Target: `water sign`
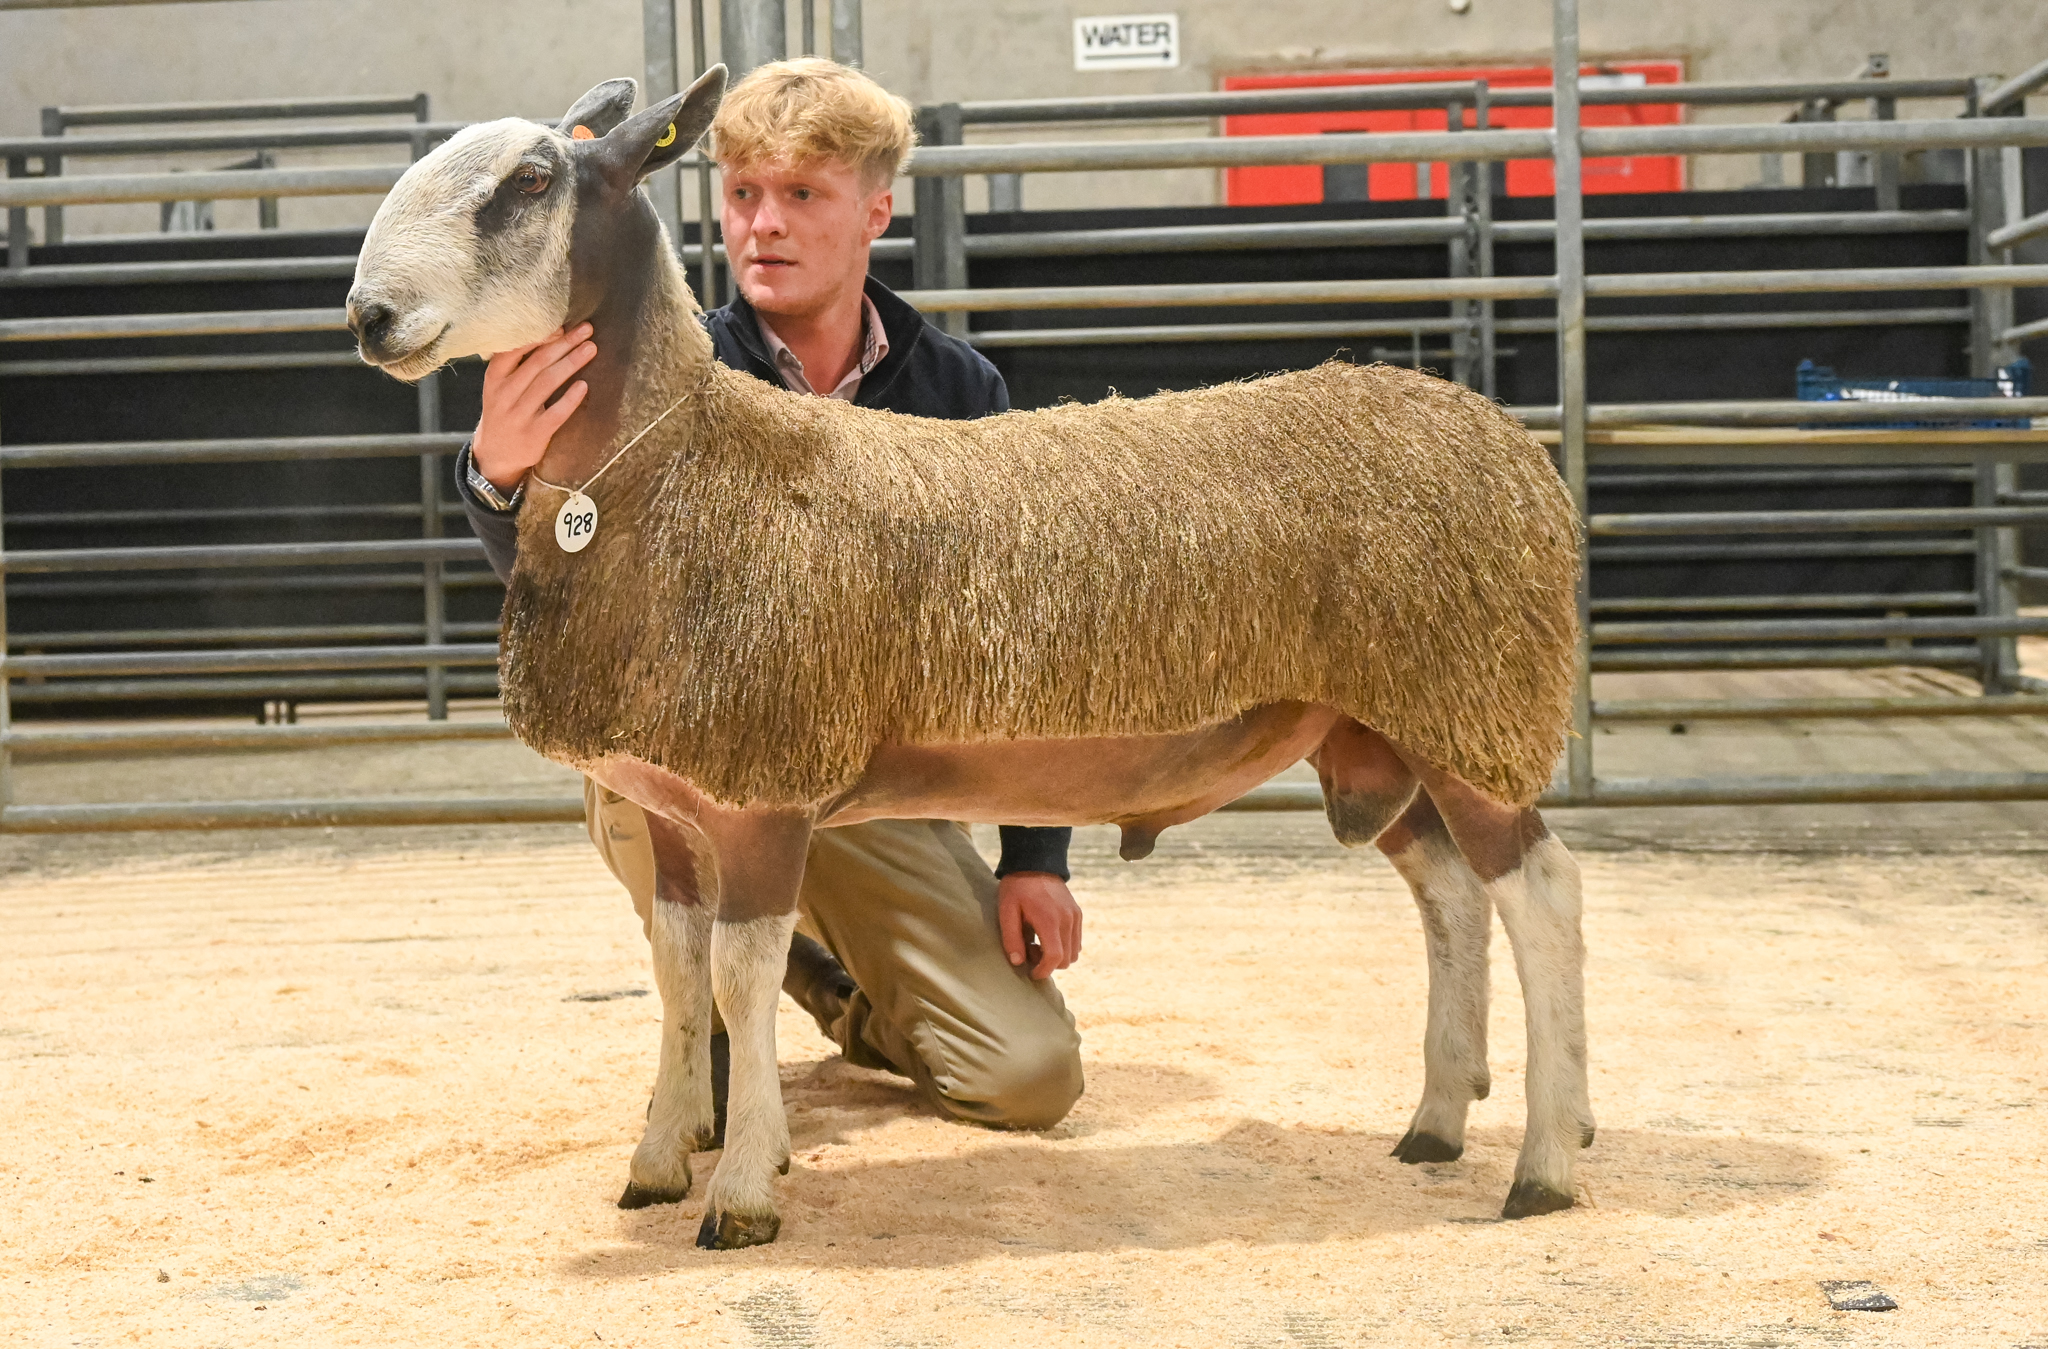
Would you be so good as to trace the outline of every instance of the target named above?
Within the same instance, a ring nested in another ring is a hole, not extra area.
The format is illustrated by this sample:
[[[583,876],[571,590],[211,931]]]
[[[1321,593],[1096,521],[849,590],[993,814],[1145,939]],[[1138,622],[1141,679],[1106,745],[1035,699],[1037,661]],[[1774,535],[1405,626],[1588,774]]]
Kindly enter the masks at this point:
[[[1074,19],[1074,57],[1076,70],[1173,69],[1179,66],[1178,15],[1171,13],[1090,17]]]

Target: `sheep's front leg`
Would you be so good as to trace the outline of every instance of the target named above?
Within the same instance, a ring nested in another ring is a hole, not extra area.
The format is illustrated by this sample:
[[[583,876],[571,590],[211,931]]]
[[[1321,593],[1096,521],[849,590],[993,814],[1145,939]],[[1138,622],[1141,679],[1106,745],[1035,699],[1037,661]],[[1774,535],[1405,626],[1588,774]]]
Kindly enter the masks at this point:
[[[1410,886],[1424,928],[1429,976],[1423,1093],[1408,1130],[1392,1154],[1407,1163],[1448,1162],[1462,1156],[1470,1102],[1487,1098],[1491,1086],[1487,1059],[1488,955],[1492,909],[1482,881],[1461,856],[1429,796],[1420,794],[1399,821],[1378,839],[1378,844]]]
[[[657,873],[650,934],[655,981],[662,1005],[660,1057],[645,1132],[631,1159],[628,1184],[617,1205],[624,1210],[680,1201],[691,1189],[690,1153],[712,1147],[714,1126],[709,1045],[712,1029],[712,960],[715,876],[706,865],[700,869],[700,853],[709,858],[704,840],[672,821],[648,811],[646,821]]]
[[[706,825],[718,848],[719,912],[712,929],[710,958],[713,992],[730,1040],[731,1071],[724,1155],[709,1187],[697,1245],[709,1249],[733,1249],[774,1241],[780,1224],[773,1193],[774,1177],[789,1170],[788,1125],[780,1094],[775,1024],[811,827],[808,816],[749,812],[730,814]]]

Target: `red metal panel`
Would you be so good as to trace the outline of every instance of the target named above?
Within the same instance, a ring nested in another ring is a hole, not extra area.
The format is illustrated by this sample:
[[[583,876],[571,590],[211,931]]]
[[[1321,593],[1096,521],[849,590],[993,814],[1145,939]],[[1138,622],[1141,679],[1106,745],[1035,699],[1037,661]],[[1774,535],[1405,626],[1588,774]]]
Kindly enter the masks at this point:
[[[1493,88],[1545,87],[1552,81],[1548,66],[1390,71],[1317,72],[1225,77],[1225,90],[1275,89],[1362,84],[1408,84],[1486,79]],[[1449,123],[1444,109],[1252,115],[1224,118],[1226,136],[1445,130]],[[1324,200],[1320,166],[1275,166],[1226,170],[1226,201],[1233,205],[1299,204]],[[1584,190],[1590,194],[1677,191],[1684,187],[1684,160],[1677,156],[1641,156],[1628,158],[1595,158],[1584,161]],[[1582,121],[1587,126],[1673,124],[1682,120],[1682,108],[1677,104],[1586,105]],[[1638,78],[1650,85],[1681,82],[1684,67],[1677,60],[1593,64],[1582,69],[1582,80]],[[1373,164],[1368,169],[1368,192],[1373,200],[1412,200],[1419,197],[1417,165]],[[1509,161],[1506,188],[1512,196],[1549,196],[1555,191],[1551,162],[1545,159]],[[1552,122],[1549,108],[1495,108],[1489,124],[1506,128],[1548,128]],[[1447,181],[1446,165],[1430,164],[1427,196],[1443,198]],[[1475,122],[1469,107],[1463,119],[1468,128]]]

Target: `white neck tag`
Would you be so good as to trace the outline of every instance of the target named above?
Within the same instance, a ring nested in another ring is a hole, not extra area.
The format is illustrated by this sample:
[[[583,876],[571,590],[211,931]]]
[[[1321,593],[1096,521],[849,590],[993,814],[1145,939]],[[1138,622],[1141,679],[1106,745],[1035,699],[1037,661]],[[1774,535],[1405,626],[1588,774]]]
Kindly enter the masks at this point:
[[[555,535],[558,545],[564,552],[573,554],[581,551],[592,541],[597,524],[598,512],[594,501],[580,490],[571,492],[564,501],[555,519]]]
[[[593,539],[598,520],[598,509],[586,491],[642,439],[693,395],[694,391],[679,398],[617,450],[576,490],[545,482],[536,471],[531,474],[531,482],[569,493],[556,515],[555,532],[558,545],[564,552],[573,554],[582,551]]]

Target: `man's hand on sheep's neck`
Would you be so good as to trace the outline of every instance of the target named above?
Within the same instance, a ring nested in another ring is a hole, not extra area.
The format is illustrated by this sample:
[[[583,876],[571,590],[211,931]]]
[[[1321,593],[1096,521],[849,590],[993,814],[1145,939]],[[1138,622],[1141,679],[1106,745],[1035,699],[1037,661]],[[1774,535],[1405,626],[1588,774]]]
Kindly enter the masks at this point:
[[[482,394],[482,414],[470,449],[475,469],[503,493],[513,492],[543,457],[554,434],[581,405],[589,389],[583,379],[562,387],[597,354],[590,323],[583,323],[539,343],[494,355],[487,365]]]
[[[1006,873],[998,882],[998,916],[1003,947],[1012,967],[1031,961],[1029,972],[1033,980],[1042,980],[1077,961],[1082,945],[1082,912],[1063,878],[1047,872],[1021,871]]]

